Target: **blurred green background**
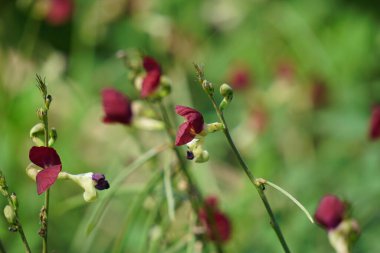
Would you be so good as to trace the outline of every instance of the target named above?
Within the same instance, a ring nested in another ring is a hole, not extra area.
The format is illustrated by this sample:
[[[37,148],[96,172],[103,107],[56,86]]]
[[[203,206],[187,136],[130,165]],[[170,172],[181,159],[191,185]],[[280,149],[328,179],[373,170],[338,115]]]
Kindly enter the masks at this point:
[[[0,0],[0,165],[11,188],[19,197],[21,218],[34,251],[40,251],[38,215],[44,197],[36,195],[35,184],[24,174],[30,148],[29,129],[38,122],[35,111],[42,105],[40,95],[35,85],[35,73],[45,76],[53,99],[50,115],[51,125],[57,127],[59,138],[55,147],[61,156],[64,170],[79,173],[89,171],[104,172],[111,180],[143,151],[158,144],[166,136],[162,133],[138,133],[139,141],[120,125],[103,125],[100,91],[103,87],[112,86],[127,92],[130,88],[125,67],[115,55],[118,50],[136,48],[158,60],[173,83],[172,103],[193,106],[202,112],[207,123],[217,120],[210,103],[198,84],[192,66],[193,62],[204,63],[207,78],[216,84],[233,81],[237,71],[243,71],[249,85],[236,89],[233,103],[225,112],[238,145],[255,175],[276,183],[294,195],[313,213],[323,194],[332,193],[352,202],[354,216],[361,224],[362,236],[352,252],[380,252],[377,236],[380,232],[380,184],[378,178],[380,144],[367,140],[372,105],[380,101],[380,17],[377,2],[325,0],[321,1],[213,0],[74,0],[72,14],[68,19],[57,24],[47,18],[47,0]],[[280,245],[269,225],[267,215],[254,189],[238,166],[222,134],[213,134],[205,141],[211,160],[205,164],[193,164],[192,169],[204,193],[218,196],[223,210],[230,216],[233,223],[233,238],[226,246],[226,252],[281,252]],[[119,231],[130,204],[149,177],[149,165],[134,178],[128,180],[100,220],[95,232],[88,236],[83,233],[94,205],[83,203],[80,189],[68,182],[57,182],[52,189],[49,239],[52,252],[108,252]],[[268,188],[267,192],[292,252],[332,252],[325,231],[310,223],[296,206],[278,192]],[[145,220],[150,212],[144,209],[134,220],[134,226],[124,238],[124,252],[142,252],[148,236]],[[22,252],[21,242],[16,234],[9,233],[4,217],[0,222],[0,238],[10,252]],[[179,214],[178,222],[186,225]]]

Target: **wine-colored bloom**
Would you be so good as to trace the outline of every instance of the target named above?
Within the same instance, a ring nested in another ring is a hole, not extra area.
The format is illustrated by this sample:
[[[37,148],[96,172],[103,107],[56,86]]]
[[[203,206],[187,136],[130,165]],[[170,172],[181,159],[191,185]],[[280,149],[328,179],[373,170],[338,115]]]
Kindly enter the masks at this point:
[[[143,58],[143,66],[146,72],[146,75],[144,79],[143,79],[141,91],[141,97],[145,98],[146,97],[152,94],[158,87],[160,82],[161,74],[161,68],[159,64],[152,58],[147,56]]]
[[[232,227],[229,219],[226,214],[218,209],[218,203],[217,198],[212,196],[205,199],[204,205],[208,207],[209,214],[207,213],[205,208],[200,209],[199,214],[199,218],[203,226],[205,227],[210,240],[222,242],[222,243],[226,242],[230,239],[231,235]]]
[[[177,105],[175,109],[177,114],[184,117],[187,121],[181,124],[179,127],[176,138],[175,145],[178,146],[183,145],[193,140],[197,134],[198,134],[203,131],[204,125],[204,120],[202,114],[193,108],[182,106]]]
[[[337,197],[333,195],[327,195],[322,198],[316,211],[314,216],[317,223],[321,226],[327,230],[330,230],[335,228],[340,224],[344,217],[346,209],[346,204]]]
[[[103,122],[108,123],[119,123],[127,125],[131,124],[132,116],[132,112],[131,103],[127,96],[116,90],[112,88],[107,88],[102,90],[102,95],[103,107],[105,114],[103,118]]]
[[[250,73],[248,69],[243,67],[238,67],[240,68],[233,69],[230,73],[229,81],[233,88],[237,90],[241,90],[247,88],[251,83],[251,78]]]
[[[55,25],[59,25],[63,24],[68,21],[71,17],[73,9],[74,4],[73,4],[72,0],[50,0],[48,12],[46,18],[49,23]]]
[[[376,140],[376,139],[380,138],[380,105],[376,105],[378,106],[373,107],[372,112],[370,124],[369,134],[369,138],[372,140]]]
[[[99,190],[104,190],[109,188],[110,186],[108,182],[105,178],[104,174],[98,173],[94,173],[92,176],[92,180],[93,180],[95,184],[95,188]]]
[[[35,146],[30,149],[29,156],[31,162],[38,166],[42,168],[38,173],[36,177],[37,188],[37,192],[39,195],[46,191],[56,181],[59,173],[62,169],[62,166],[60,158],[56,151],[52,148],[48,147],[37,147]]]

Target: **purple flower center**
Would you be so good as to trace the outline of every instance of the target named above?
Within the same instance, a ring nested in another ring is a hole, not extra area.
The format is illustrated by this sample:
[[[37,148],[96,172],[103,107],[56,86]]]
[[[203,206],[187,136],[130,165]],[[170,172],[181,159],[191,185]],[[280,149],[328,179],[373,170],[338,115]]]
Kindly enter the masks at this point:
[[[95,186],[96,189],[100,190],[104,190],[109,188],[110,186],[108,182],[105,178],[104,174],[98,173],[94,173],[92,176],[92,180],[96,183]]]

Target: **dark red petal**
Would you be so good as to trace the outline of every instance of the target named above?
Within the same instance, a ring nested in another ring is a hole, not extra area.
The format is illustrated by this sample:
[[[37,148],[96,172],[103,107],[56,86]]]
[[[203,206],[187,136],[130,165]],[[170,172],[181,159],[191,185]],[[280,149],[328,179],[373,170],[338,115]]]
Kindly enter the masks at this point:
[[[204,201],[206,205],[207,205],[211,208],[216,209],[218,208],[218,200],[216,196],[208,196]]]
[[[29,156],[30,159],[33,163],[42,168],[45,168],[57,165],[61,165],[61,161],[60,158],[55,149],[48,147],[37,147],[35,146],[30,149]]]
[[[55,25],[59,25],[64,23],[68,21],[71,17],[74,5],[72,1],[73,0],[50,0],[49,3],[49,7],[46,19],[51,24]]]
[[[160,65],[156,62],[156,60],[151,57],[147,56],[143,58],[143,65],[146,72],[157,71],[160,73],[161,73],[161,69]]]
[[[333,195],[326,195],[321,200],[314,216],[317,223],[323,227],[328,230],[333,229],[338,226],[343,219],[346,210],[346,206],[344,202],[342,201],[337,197]]]
[[[159,71],[155,70],[148,72],[147,73],[144,79],[143,78],[141,93],[141,97],[144,98],[152,94],[158,87],[160,83],[160,80],[161,74]]]
[[[230,74],[230,82],[234,89],[239,90],[245,89],[246,88],[250,85],[251,81],[250,73],[248,69],[243,67],[239,67],[241,68],[233,69],[233,70]]]
[[[177,134],[175,144],[176,146],[180,146],[185,144],[193,140],[195,136],[192,132],[192,126],[188,122],[184,122],[184,123],[180,125]]]
[[[372,111],[371,121],[370,122],[369,137],[371,140],[375,140],[379,138],[380,136],[380,106],[375,106]]]
[[[111,88],[107,88],[102,90],[102,95],[103,109],[105,113],[103,120],[106,123],[119,123],[127,125],[131,124],[132,116],[132,112],[131,103],[128,98],[128,97],[123,94],[115,89]]]
[[[204,120],[202,114],[196,110],[192,108],[178,105],[175,108],[177,114],[186,118],[188,122],[192,125],[192,127],[197,134],[201,132],[203,130],[204,124]]]
[[[37,174],[36,178],[37,188],[37,192],[39,195],[46,191],[46,190],[50,188],[50,186],[54,184],[57,179],[58,175],[62,168],[61,165],[56,165],[42,170]]]
[[[205,227],[207,231],[207,233],[210,238],[210,240],[222,242],[225,242],[229,240],[231,236],[232,227],[228,217],[222,212],[220,210],[216,209],[210,210],[211,212],[210,217],[209,217],[204,209],[201,209],[199,213],[199,218],[202,223]],[[214,227],[214,231],[213,231],[212,227],[213,225]]]

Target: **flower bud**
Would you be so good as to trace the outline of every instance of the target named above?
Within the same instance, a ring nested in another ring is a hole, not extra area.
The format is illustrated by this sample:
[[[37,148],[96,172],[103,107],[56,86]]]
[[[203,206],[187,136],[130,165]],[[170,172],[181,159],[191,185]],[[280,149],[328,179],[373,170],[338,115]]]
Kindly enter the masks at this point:
[[[7,196],[8,195],[6,181],[5,182],[5,177],[3,176],[1,170],[0,172],[0,191],[3,196]]]
[[[202,85],[203,90],[208,94],[211,95],[215,94],[214,93],[214,88],[212,83],[206,80],[203,80]]]
[[[50,94],[46,96],[45,101],[45,105],[48,110],[49,108],[52,100],[52,96]]]
[[[44,125],[43,123],[39,123],[32,127],[32,129],[30,131],[30,137],[34,143],[38,146],[44,146],[44,141],[38,136],[43,135],[44,129]]]
[[[233,90],[229,85],[224,83],[220,87],[220,93],[225,99],[226,97],[227,102],[230,102],[232,100],[233,96]]]
[[[53,145],[57,139],[58,135],[57,136],[57,132],[55,128],[51,128],[50,132],[49,133],[49,137],[50,135],[49,141],[48,143],[49,147]]]
[[[18,206],[18,202],[17,197],[15,193],[11,193],[10,198],[12,202],[12,204],[15,210],[17,210]]]
[[[4,213],[4,215],[9,224],[15,224],[16,219],[16,215],[13,208],[9,205],[6,205],[3,211]]]
[[[43,121],[45,118],[47,114],[47,110],[43,108],[39,108],[37,111],[37,115],[39,119]]]
[[[194,160],[197,163],[203,163],[208,161],[209,159],[209,155],[208,151],[204,150],[199,154],[201,155],[196,156]]]

